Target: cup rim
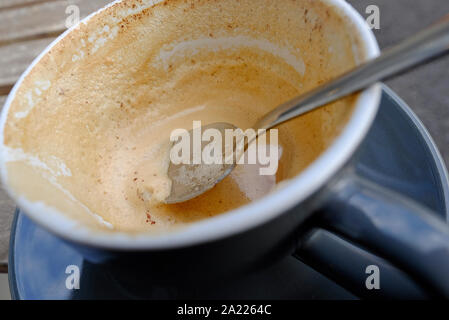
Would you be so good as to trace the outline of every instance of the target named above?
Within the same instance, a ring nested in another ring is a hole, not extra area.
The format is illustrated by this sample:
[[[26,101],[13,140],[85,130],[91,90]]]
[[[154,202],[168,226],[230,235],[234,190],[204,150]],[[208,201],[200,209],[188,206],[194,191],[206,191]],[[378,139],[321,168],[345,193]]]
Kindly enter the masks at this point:
[[[160,234],[138,233],[134,234],[122,232],[102,232],[94,231],[80,225],[56,210],[47,206],[41,202],[30,202],[24,197],[14,193],[7,185],[7,170],[2,156],[0,162],[0,170],[2,183],[8,193],[32,220],[58,236],[67,240],[84,245],[107,249],[122,250],[137,250],[170,249],[184,247],[226,238],[259,226],[272,220],[308,198],[318,190],[347,163],[366,135],[374,120],[378,110],[381,96],[382,88],[380,84],[376,84],[361,92],[355,104],[354,110],[350,119],[342,131],[322,154],[303,171],[278,190],[259,200],[217,216],[193,223],[178,230]],[[342,11],[358,31],[367,59],[375,58],[380,52],[375,36],[359,13],[349,4],[343,0],[320,0]],[[88,16],[56,38],[30,65],[15,84],[6,101],[0,117],[0,148],[4,149],[4,130],[11,103],[24,79],[41,59],[45,55],[61,40],[73,31],[82,23],[87,23],[89,19],[110,7],[123,1],[117,0]],[[155,5],[163,0],[158,0],[151,2]]]

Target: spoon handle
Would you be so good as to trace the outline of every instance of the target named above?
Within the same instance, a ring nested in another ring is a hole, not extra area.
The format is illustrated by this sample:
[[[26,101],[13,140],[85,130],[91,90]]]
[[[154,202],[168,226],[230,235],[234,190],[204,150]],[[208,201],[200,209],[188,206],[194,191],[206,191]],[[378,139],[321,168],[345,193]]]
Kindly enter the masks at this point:
[[[303,95],[297,97],[281,105],[262,118],[256,125],[256,129],[269,129],[282,123],[329,103],[361,90],[381,80],[383,80],[418,65],[422,64],[439,55],[449,53],[449,16],[446,16],[444,19],[412,37],[387,50],[378,57],[365,63],[327,83]]]

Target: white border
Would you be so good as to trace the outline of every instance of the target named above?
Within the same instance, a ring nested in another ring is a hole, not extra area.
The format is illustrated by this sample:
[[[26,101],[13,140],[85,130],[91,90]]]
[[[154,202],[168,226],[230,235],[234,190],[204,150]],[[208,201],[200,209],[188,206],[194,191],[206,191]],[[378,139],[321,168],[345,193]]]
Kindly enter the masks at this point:
[[[3,157],[0,162],[1,178],[8,192],[30,218],[47,229],[61,237],[74,242],[97,247],[121,250],[144,250],[177,248],[219,239],[248,230],[271,220],[310,196],[326,183],[350,158],[366,135],[376,115],[381,97],[381,86],[377,84],[362,92],[357,101],[353,115],[341,134],[325,152],[303,172],[284,187],[270,195],[260,200],[224,214],[198,222],[174,232],[157,235],[146,234],[106,233],[94,232],[84,227],[74,226],[73,220],[61,215],[56,220],[54,214],[50,214],[43,205],[38,205],[14,194],[6,185],[6,170]],[[350,5],[343,0],[324,0],[329,4],[341,9],[346,16],[353,22],[359,32],[367,53],[367,58],[373,58],[380,54],[376,39],[364,20]],[[74,26],[65,32],[54,41],[37,57],[20,78],[13,88],[4,106],[0,120],[0,146],[4,147],[4,137],[3,133],[9,109],[16,93],[24,79],[45,54],[49,52],[54,46],[78,26]],[[93,16],[123,0],[117,0],[84,19],[79,23],[85,23]]]

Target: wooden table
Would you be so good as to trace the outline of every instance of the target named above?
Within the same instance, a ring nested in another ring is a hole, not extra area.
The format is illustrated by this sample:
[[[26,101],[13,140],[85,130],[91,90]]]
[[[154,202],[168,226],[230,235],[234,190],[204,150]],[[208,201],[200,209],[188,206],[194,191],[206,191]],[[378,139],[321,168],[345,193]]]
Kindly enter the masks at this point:
[[[109,0],[0,0],[0,107],[4,102],[7,95],[20,75],[37,55],[59,34],[65,30],[66,12],[67,5],[78,5],[82,18],[111,1]],[[436,140],[446,160],[449,160],[449,59],[437,63],[391,81],[387,83],[404,98],[421,118]],[[449,0],[348,0],[365,16],[365,8],[370,4],[378,5],[381,11],[381,30],[374,31],[382,48],[398,41],[404,37],[413,33],[449,12]],[[8,248],[9,230],[14,210],[14,204],[0,188],[0,270],[6,266]]]

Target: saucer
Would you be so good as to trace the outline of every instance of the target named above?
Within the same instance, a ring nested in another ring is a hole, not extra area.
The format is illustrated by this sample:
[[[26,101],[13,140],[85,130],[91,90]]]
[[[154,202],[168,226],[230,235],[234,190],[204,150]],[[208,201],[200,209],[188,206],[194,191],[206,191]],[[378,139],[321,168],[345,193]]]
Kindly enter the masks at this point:
[[[17,208],[12,227],[9,254],[9,279],[12,299],[356,299],[362,297],[378,297],[372,293],[352,287],[344,288],[303,262],[308,261],[308,257],[289,257],[266,269],[226,283],[201,284],[201,278],[194,287],[162,287],[145,283],[145,279],[134,279],[132,274],[116,274],[104,267],[85,261],[80,254],[64,242],[35,224]],[[373,181],[419,201],[446,220],[449,206],[449,183],[444,163],[426,129],[405,103],[388,88],[384,87],[380,110],[374,123],[361,148],[355,168],[359,174]],[[397,276],[401,272],[383,260],[324,230],[317,230],[318,236],[308,247],[330,248],[341,253],[340,260],[322,250],[310,265],[325,273],[316,262],[327,263],[342,279],[358,275],[345,274],[344,264],[349,260],[341,257],[349,252],[358,252],[360,259],[349,259],[351,263],[376,263],[384,268],[387,273],[383,278],[391,280],[381,293],[387,297],[396,297],[405,292],[404,298],[420,298],[426,296],[404,276]],[[79,289],[70,281],[79,269]],[[395,281],[400,281],[400,285],[390,285]]]

